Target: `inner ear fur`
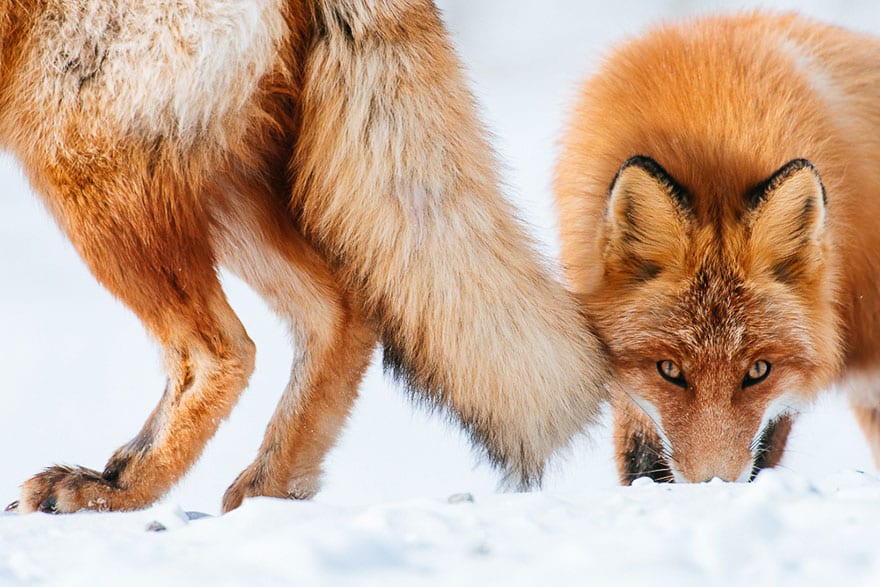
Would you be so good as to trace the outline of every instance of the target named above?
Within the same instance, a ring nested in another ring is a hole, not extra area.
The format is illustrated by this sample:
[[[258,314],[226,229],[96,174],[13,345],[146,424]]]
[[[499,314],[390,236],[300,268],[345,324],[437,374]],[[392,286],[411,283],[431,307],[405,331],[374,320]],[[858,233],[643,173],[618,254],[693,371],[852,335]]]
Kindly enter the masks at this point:
[[[749,245],[754,268],[759,271],[770,271],[777,280],[786,283],[797,281],[800,277],[811,274],[822,261],[822,246],[826,223],[826,200],[824,188],[818,171],[812,163],[805,159],[796,159],[783,166],[749,195]]]
[[[690,201],[687,192],[653,159],[643,156],[636,156],[627,160],[620,168],[610,188],[607,217],[608,239],[606,253],[607,260],[618,265],[617,269],[631,273],[633,277],[644,279],[653,278],[671,264],[683,258],[687,242],[687,228],[691,214]]]

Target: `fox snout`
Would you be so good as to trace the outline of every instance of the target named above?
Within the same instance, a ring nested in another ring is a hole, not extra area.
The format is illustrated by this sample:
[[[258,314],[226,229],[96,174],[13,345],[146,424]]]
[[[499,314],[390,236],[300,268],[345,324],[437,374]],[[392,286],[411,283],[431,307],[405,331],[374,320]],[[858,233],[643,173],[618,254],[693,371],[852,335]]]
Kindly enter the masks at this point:
[[[753,480],[762,469],[776,466],[782,458],[785,446],[792,424],[793,415],[785,414],[765,424],[747,446],[747,450],[743,450],[741,439],[730,444],[720,437],[711,450],[692,450],[687,452],[687,458],[679,458],[674,451],[672,471],[678,481],[695,483],[708,481],[715,478],[730,482],[747,482]]]
[[[679,458],[672,454],[673,462],[671,469],[676,481],[681,482],[697,483],[709,481],[716,478],[729,482],[747,482],[753,477],[754,460],[750,451],[734,450],[721,444],[712,451],[701,454],[695,453],[685,453]]]
[[[668,417],[665,426],[670,443],[670,467],[677,482],[702,482],[717,478],[731,482],[746,482],[751,478],[754,461],[754,456],[751,447],[759,421],[750,426],[736,417],[729,411],[714,409],[710,406],[700,406],[701,409],[692,410],[681,418]]]
[[[794,417],[788,413],[759,426],[739,426],[734,422],[725,422],[714,414],[691,413],[679,422],[667,417],[667,425],[662,425],[663,419],[658,411],[629,402],[615,405],[614,437],[621,483],[627,485],[639,477],[649,477],[658,482],[697,483],[709,481],[716,478],[729,482],[749,482],[763,469],[776,466],[781,460]]]

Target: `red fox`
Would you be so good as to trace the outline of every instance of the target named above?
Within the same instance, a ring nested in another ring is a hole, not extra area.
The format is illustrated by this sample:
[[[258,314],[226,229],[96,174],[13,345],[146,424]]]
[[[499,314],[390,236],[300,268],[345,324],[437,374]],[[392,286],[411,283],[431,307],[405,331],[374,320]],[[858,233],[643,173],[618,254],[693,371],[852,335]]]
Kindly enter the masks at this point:
[[[880,164],[880,40],[792,15],[750,14],[705,18],[659,28],[616,49],[583,87],[565,136],[555,184],[562,228],[563,262],[569,282],[608,348],[617,385],[613,391],[615,448],[620,479],[625,484],[642,475],[666,481],[750,480],[759,469],[779,464],[793,420],[803,405],[834,382],[848,389],[851,403],[877,458],[880,454],[880,277]]]
[[[318,490],[322,460],[345,421],[377,340],[384,345],[386,363],[421,399],[454,415],[513,485],[526,488],[539,483],[546,458],[592,421],[607,392],[604,350],[582,322],[579,304],[547,270],[500,192],[496,164],[436,7],[428,0],[188,0],[169,3],[137,0],[17,0],[0,5],[0,145],[18,158],[33,185],[98,280],[135,312],[163,348],[169,381],[160,402],[134,439],[114,453],[102,471],[55,465],[25,482],[15,509],[22,511],[135,510],[156,501],[189,469],[245,387],[254,364],[254,346],[224,297],[215,270],[221,264],[245,279],[288,324],[297,347],[291,377],[256,458],[225,492],[222,509],[231,511],[252,495],[307,499]]]

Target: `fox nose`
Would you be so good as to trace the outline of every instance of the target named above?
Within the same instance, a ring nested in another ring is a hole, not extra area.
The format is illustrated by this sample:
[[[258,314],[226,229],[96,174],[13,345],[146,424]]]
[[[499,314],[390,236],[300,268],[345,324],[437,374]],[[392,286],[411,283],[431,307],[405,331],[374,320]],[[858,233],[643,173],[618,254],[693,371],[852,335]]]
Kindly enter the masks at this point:
[[[701,483],[710,481],[716,478],[726,482],[748,482],[751,476],[752,466],[751,462],[744,466],[730,466],[734,463],[706,463],[682,475],[688,483]]]
[[[725,482],[730,482],[733,480],[722,474],[708,473],[704,473],[695,478],[688,482],[695,483],[705,483],[713,480],[718,479]]]

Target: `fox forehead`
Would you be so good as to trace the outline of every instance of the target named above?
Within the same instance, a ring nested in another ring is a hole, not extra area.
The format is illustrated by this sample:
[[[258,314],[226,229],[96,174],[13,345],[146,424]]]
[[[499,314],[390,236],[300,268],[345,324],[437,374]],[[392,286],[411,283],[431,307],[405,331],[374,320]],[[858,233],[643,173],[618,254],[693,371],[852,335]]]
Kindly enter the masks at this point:
[[[747,323],[751,321],[750,310],[754,313],[742,277],[729,267],[724,267],[715,260],[701,265],[689,280],[682,294],[676,299],[671,312],[675,320],[684,326],[678,330],[677,339],[688,355],[719,354],[731,355],[741,348],[746,337]]]
[[[765,320],[766,311],[746,283],[741,273],[715,260],[701,264],[691,275],[662,275],[649,287],[656,292],[651,298],[654,303],[639,310],[640,317],[632,322],[651,341],[645,344],[641,341],[632,346],[657,359],[667,358],[703,364],[721,361],[728,362],[742,360],[761,345],[760,326]],[[625,336],[611,337],[623,343],[629,342]]]
[[[805,299],[823,287],[824,192],[816,168],[808,160],[795,158],[746,188],[717,174],[711,192],[682,182],[661,163],[647,156],[632,156],[622,164],[609,189],[603,236],[604,292],[597,297],[605,309],[604,320],[611,322],[610,338],[655,352],[707,364],[738,361],[743,365],[763,353],[780,351],[781,340],[795,354],[812,354]],[[613,315],[622,298],[630,300],[631,324],[621,324]],[[635,324],[649,341],[647,345],[640,335],[623,336]]]
[[[602,295],[593,308],[602,314],[600,326],[612,352],[623,365],[673,358],[702,371],[731,368],[738,371],[758,358],[785,356],[792,360],[813,355],[808,319],[798,293],[790,287],[761,275],[750,275],[738,249],[715,228],[702,227],[685,244],[685,266],[665,267],[651,280],[612,288],[616,302],[610,306]]]

